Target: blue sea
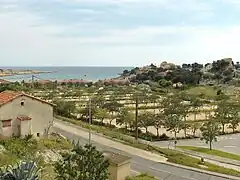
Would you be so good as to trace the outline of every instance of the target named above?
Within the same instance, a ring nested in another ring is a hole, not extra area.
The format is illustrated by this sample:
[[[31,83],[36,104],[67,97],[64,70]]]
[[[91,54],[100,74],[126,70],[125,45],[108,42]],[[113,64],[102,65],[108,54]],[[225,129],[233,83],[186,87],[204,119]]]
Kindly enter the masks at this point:
[[[2,67],[2,69],[16,69],[21,70],[28,69],[42,71],[44,71],[53,72],[51,73],[35,74],[36,78],[36,79],[53,80],[78,79],[81,79],[93,81],[101,80],[109,78],[113,78],[116,77],[125,70],[130,70],[133,68],[131,67],[99,67],[95,66],[89,67],[77,67],[73,66],[75,67]],[[12,76],[4,77],[2,78],[10,81],[14,81],[31,80],[32,75],[15,75],[17,76]]]

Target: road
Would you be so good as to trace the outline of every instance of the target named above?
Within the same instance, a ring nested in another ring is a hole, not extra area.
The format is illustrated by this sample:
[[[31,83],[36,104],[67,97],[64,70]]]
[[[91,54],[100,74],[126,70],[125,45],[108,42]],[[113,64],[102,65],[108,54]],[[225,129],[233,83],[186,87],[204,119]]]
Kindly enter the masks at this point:
[[[100,151],[105,151],[105,150],[123,154],[128,156],[132,158],[131,163],[131,168],[134,173],[143,173],[145,172],[156,177],[157,179],[162,180],[225,180],[226,178],[205,174],[204,173],[173,166],[152,160],[146,159],[141,157],[141,154],[135,153],[136,154],[131,153],[115,148],[110,145],[103,145],[99,140],[104,138],[96,135],[92,135],[92,144],[96,146]],[[80,129],[76,128],[72,125],[67,125],[62,123],[58,121],[56,122],[55,120],[55,124],[53,130],[56,132],[60,133],[66,137],[67,137],[72,140],[78,141],[82,144],[84,144],[88,143],[87,134],[87,132]],[[112,141],[113,144],[117,142],[113,141]]]
[[[218,137],[216,142],[213,143],[213,148],[216,149],[223,151],[240,155],[240,134],[235,134],[231,135],[223,135]],[[177,145],[180,146],[196,146],[209,148],[209,145],[205,143],[205,141],[198,139],[192,139],[188,140],[179,140]],[[168,142],[164,141],[166,142],[154,142],[153,144],[160,147],[166,147],[168,146]]]

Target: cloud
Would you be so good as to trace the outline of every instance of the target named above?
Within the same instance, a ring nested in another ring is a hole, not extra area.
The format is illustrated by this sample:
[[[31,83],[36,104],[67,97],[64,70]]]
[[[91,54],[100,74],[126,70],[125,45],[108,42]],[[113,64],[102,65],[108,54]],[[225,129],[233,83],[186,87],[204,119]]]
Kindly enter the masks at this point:
[[[240,44],[240,39],[238,35],[240,31],[240,25],[237,20],[235,23],[232,16],[236,16],[237,11],[230,13],[221,13],[214,3],[221,0],[208,1],[192,0],[154,0],[150,1],[138,0],[73,0],[69,1],[65,0],[54,0],[50,1],[46,0],[39,1],[35,0],[0,0],[0,61],[2,65],[109,65],[141,65],[153,62],[160,63],[161,60],[168,60],[177,63],[197,61],[204,62],[226,56],[234,57],[236,59],[240,58],[240,54],[237,48]]]

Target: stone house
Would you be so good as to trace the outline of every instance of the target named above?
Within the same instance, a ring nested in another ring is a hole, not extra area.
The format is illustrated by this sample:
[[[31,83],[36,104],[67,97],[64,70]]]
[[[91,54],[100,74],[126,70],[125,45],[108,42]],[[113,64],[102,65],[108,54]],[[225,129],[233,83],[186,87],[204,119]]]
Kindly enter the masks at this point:
[[[17,136],[24,136],[30,134],[37,136],[41,136],[48,132],[53,123],[53,104],[50,103],[24,93],[9,91],[5,91],[0,94],[0,135],[7,137],[14,135]]]

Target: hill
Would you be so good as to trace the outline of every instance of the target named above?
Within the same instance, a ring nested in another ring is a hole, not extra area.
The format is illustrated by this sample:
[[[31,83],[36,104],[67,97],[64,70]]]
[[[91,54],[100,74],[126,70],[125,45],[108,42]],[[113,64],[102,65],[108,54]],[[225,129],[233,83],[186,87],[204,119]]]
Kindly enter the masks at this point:
[[[240,66],[239,61],[235,64],[231,58],[226,58],[219,60],[211,62],[213,63],[201,64],[197,63],[177,65],[164,61],[158,66],[152,64],[147,66],[141,67],[136,67],[129,71],[125,69],[119,78],[123,79],[127,79],[133,83],[141,83],[158,82],[161,86],[165,87],[173,85],[177,85],[181,86],[181,84],[194,85],[200,84],[202,85],[225,84],[240,85]]]

